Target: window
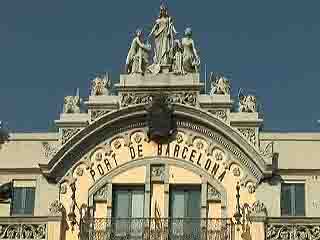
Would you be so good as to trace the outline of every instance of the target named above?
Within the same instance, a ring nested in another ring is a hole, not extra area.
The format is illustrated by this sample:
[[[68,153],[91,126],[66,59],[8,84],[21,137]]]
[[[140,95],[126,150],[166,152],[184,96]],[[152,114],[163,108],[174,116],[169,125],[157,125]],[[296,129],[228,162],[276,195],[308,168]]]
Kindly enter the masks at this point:
[[[113,187],[113,210],[112,208],[113,223],[115,234],[120,235],[130,233],[130,235],[141,235],[143,231],[143,220],[138,218],[144,218],[144,187]]]
[[[11,215],[33,215],[34,211],[35,193],[35,181],[14,181],[13,184],[13,193],[11,207]]]
[[[196,186],[182,187],[175,186],[170,189],[170,206],[171,228],[171,232],[172,238],[183,235],[188,234],[195,236],[199,233],[200,227],[201,200],[201,190],[200,186]]]
[[[302,183],[293,183],[291,184],[282,184],[281,187],[281,215],[284,216],[304,216],[305,214],[305,185]]]

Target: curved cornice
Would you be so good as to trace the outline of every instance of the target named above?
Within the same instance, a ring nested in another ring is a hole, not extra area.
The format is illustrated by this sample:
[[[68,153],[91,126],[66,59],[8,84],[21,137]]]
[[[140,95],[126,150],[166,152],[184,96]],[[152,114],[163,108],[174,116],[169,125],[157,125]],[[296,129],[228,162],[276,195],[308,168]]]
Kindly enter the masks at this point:
[[[135,128],[141,128],[146,126],[146,113],[144,105],[136,105],[111,112],[98,118],[88,126],[80,131],[61,147],[57,153],[52,158],[47,165],[40,165],[43,174],[55,182],[60,180],[72,166],[84,156],[91,149],[100,143],[114,135]],[[265,175],[269,174],[266,164],[262,157],[253,146],[250,145],[241,135],[228,125],[207,112],[197,108],[185,105],[175,104],[174,107],[179,127],[188,128],[201,134],[207,135],[208,139],[213,138],[225,147],[232,151],[236,156],[243,160],[242,162],[251,172],[259,182]]]

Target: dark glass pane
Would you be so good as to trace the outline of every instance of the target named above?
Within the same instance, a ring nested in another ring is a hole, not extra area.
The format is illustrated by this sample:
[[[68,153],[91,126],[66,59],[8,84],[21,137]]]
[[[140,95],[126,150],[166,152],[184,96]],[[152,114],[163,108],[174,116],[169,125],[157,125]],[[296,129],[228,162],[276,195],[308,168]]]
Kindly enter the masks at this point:
[[[12,207],[11,214],[14,215],[23,214],[23,209],[24,193],[24,189],[22,188],[14,188],[13,195],[12,203]]]
[[[304,216],[305,214],[305,188],[304,184],[295,184],[295,215],[298,216]]]
[[[34,210],[35,196],[35,188],[26,188],[25,190],[26,194],[25,201],[25,205],[24,214],[31,215],[33,215]]]
[[[119,191],[115,191],[114,198],[114,206],[113,216],[117,218],[128,218],[129,216],[129,206],[130,208],[129,201],[129,192],[125,190],[117,190]]]
[[[143,218],[144,214],[144,191],[133,191],[132,194],[131,211],[131,217],[134,218]]]
[[[114,219],[115,218],[112,224],[115,231],[115,234],[120,235],[122,235],[129,231],[129,224],[128,226],[129,210],[130,206],[129,204],[130,196],[128,191],[126,190],[115,190],[114,193],[114,200],[113,198],[114,207],[112,212],[113,214]]]
[[[291,191],[290,184],[282,184],[281,187],[281,215],[292,215],[292,210],[291,212],[292,207],[291,202]]]
[[[171,211],[170,216],[174,218],[178,218],[185,217],[185,210],[186,212],[185,205],[185,195],[184,191],[178,190],[173,190],[170,195],[171,200],[170,203]]]
[[[198,190],[191,190],[189,191],[187,213],[187,217],[194,218],[200,218],[200,208],[201,194],[200,189]]]

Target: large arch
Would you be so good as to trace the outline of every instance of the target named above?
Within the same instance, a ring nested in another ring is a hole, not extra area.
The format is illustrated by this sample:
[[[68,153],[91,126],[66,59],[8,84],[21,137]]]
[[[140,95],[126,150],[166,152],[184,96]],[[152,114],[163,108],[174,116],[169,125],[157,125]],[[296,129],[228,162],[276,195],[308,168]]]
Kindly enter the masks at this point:
[[[114,111],[100,117],[75,135],[59,149],[59,150],[51,159],[47,165],[40,165],[43,174],[53,181],[57,182],[62,179],[71,168],[89,151],[103,141],[110,138],[114,135],[136,128],[142,128],[146,127],[146,112],[143,105],[138,105]],[[183,128],[204,135],[209,139],[213,139],[219,143],[238,158],[241,165],[245,167],[250,174],[255,178],[257,182],[261,181],[265,176],[271,173],[262,157],[257,150],[251,145],[235,130],[211,114],[198,108],[178,104],[174,104],[174,113],[178,123],[178,128]]]

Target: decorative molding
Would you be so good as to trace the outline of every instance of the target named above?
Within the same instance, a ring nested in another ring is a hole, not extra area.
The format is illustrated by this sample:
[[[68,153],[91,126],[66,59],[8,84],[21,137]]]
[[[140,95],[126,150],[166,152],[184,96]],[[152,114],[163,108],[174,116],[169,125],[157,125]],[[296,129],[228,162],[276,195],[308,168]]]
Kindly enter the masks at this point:
[[[178,144],[182,143],[184,141],[183,136],[181,133],[178,133],[176,136],[176,140]]]
[[[67,192],[67,186],[64,184],[62,184],[60,188],[60,193],[62,194],[66,194]]]
[[[224,122],[227,122],[228,118],[227,115],[227,111],[224,109],[215,109],[213,110],[209,110],[209,112],[213,114],[216,117]]]
[[[260,154],[264,157],[268,158],[272,158],[273,156],[273,146],[274,142],[272,141],[269,142],[262,145],[262,142],[260,142]]]
[[[108,186],[107,184],[105,185],[97,191],[94,195],[94,200],[97,201],[107,201],[108,199]]]
[[[221,150],[217,150],[219,151],[216,151],[214,157],[216,161],[222,161],[223,159],[223,152]]]
[[[267,209],[264,203],[258,200],[259,201],[254,202],[251,207],[250,212],[250,216],[260,216],[262,214],[265,216],[267,216]]]
[[[58,152],[59,148],[59,147],[54,146],[50,144],[47,142],[42,142],[43,149],[44,153],[46,159],[50,159]]]
[[[71,138],[81,130],[80,128],[63,128],[62,131],[62,139],[61,137],[62,146],[64,144]]]
[[[202,150],[204,148],[204,144],[202,140],[198,140],[195,145],[197,146],[195,147],[199,150]]]
[[[114,144],[113,144],[115,148],[116,149],[120,149],[122,145],[119,139],[118,139],[116,140],[115,140]]]
[[[5,240],[14,240],[12,239],[21,240],[19,239],[37,240],[46,239],[47,237],[47,224],[39,224],[33,223],[35,224],[25,223],[17,223],[5,224],[1,223],[0,226],[0,239]]]
[[[230,95],[231,87],[230,81],[226,77],[221,74],[211,72],[210,74],[211,88],[210,95],[212,96],[216,94],[225,95]]]
[[[82,167],[78,167],[76,170],[76,175],[80,177],[83,176],[84,170]]]
[[[266,240],[319,240],[320,238],[320,225],[319,223],[315,224],[307,224],[299,223],[293,224],[269,223],[266,227]]]
[[[238,130],[247,141],[254,146],[258,145],[257,144],[257,139],[256,132],[255,128],[237,128]]]
[[[171,104],[176,103],[182,104],[184,105],[197,106],[197,92],[183,91],[179,92],[162,93],[167,97],[166,101]],[[126,107],[135,105],[140,104],[147,104],[151,103],[152,99],[152,95],[149,93],[135,93],[129,92],[131,93],[122,93],[121,100],[121,107]]]
[[[238,95],[239,101],[239,112],[246,112],[248,113],[253,112],[257,112],[257,101],[256,96],[252,95],[245,95],[243,94],[243,90],[240,88]]]
[[[80,105],[82,101],[82,100],[79,95],[79,90],[77,90],[77,95],[75,96],[68,96],[64,97],[64,100],[63,113],[71,114],[72,113],[80,113]]]
[[[233,170],[233,174],[235,177],[239,177],[241,173],[240,170],[240,168],[239,167],[235,167]]]
[[[221,201],[221,193],[217,191],[214,187],[209,184],[208,183],[208,187],[207,194],[208,192],[207,200],[210,201]]]
[[[56,200],[50,204],[49,209],[49,215],[52,216],[62,216],[63,211],[64,207],[62,203],[58,200]]]
[[[133,138],[134,140],[137,144],[141,143],[142,139],[143,139],[140,133],[136,133]]]
[[[91,110],[91,120],[94,121],[98,118],[108,113],[110,111],[108,110]]]
[[[97,76],[96,78],[92,80],[91,91],[91,96],[109,95],[109,93],[111,89],[111,80],[108,73],[104,74],[100,76]]]
[[[159,180],[164,181],[165,175],[165,166],[151,166],[151,176],[152,180]]]

